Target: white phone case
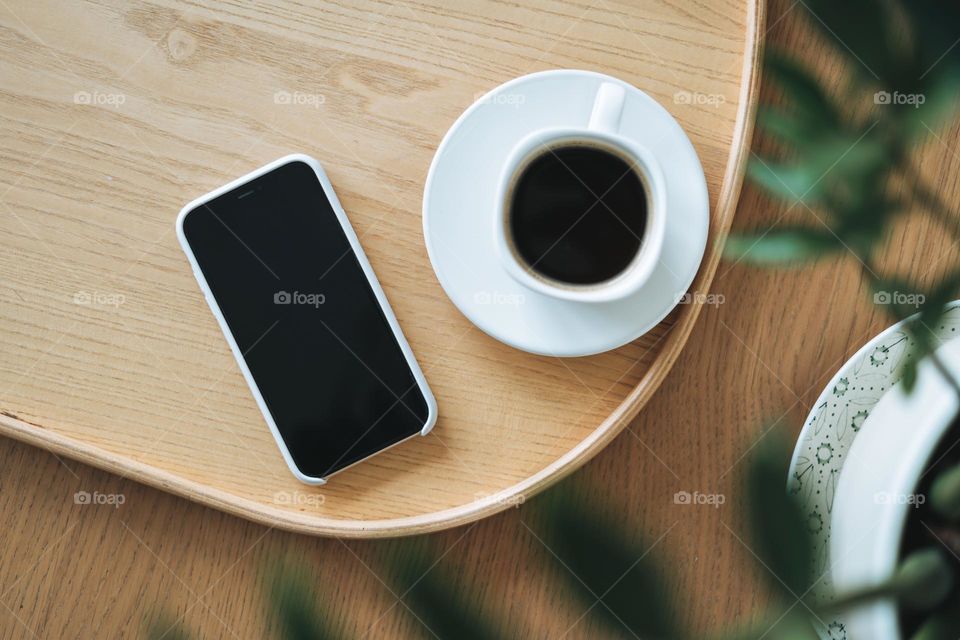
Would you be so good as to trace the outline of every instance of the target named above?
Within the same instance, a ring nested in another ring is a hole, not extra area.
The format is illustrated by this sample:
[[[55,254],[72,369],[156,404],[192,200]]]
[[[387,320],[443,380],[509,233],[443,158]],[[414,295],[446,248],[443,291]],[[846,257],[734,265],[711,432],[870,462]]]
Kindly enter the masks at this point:
[[[291,154],[281,158],[190,202],[179,213],[176,225],[178,238],[206,300],[213,312],[250,389],[291,472],[302,482],[313,485],[324,485],[328,479],[304,475],[295,464],[254,379],[202,272],[184,233],[183,222],[189,212],[223,194],[239,187],[279,167],[294,161],[302,161],[313,169],[363,271],[382,309],[395,338],[427,403],[428,411],[427,419],[420,432],[423,437],[433,428],[437,419],[437,403],[391,308],[385,294],[339,201],[327,176],[318,161],[306,154]],[[406,438],[332,474],[338,473],[408,439]]]

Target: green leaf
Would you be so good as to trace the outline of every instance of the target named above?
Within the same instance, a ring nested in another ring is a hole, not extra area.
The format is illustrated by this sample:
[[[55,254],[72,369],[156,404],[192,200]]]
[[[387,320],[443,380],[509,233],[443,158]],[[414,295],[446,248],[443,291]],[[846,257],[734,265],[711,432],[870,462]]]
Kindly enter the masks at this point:
[[[748,472],[748,488],[753,551],[769,571],[771,583],[788,597],[797,598],[806,593],[812,582],[812,541],[807,518],[795,496],[787,494],[785,489],[786,467],[789,457],[789,447],[775,434],[768,434],[758,447]]]
[[[907,15],[913,28],[914,42],[916,48],[915,65],[912,70],[915,77],[940,75],[945,76],[960,74],[960,51],[954,46],[960,37],[960,3],[937,0],[910,0],[898,2],[899,6]]]
[[[753,639],[762,638],[772,640],[819,640],[820,636],[817,633],[806,614],[807,610],[798,604],[794,610],[767,629],[761,629],[749,637]]]
[[[912,552],[901,563],[893,580],[900,602],[905,606],[915,610],[929,610],[942,603],[951,592],[955,581],[949,562],[945,555],[937,548],[927,548]]]
[[[283,565],[279,565],[268,571],[270,587],[268,591],[269,613],[280,627],[281,637],[287,640],[331,640],[344,638],[342,634],[327,623],[320,610],[319,603],[320,599],[314,588],[311,580],[302,570]]]
[[[822,163],[827,165],[825,172],[837,181],[866,180],[870,182],[865,186],[873,187],[872,194],[877,191],[874,179],[880,171],[893,169],[898,160],[895,149],[875,127],[833,139],[826,147]]]
[[[839,122],[838,110],[816,78],[809,73],[792,58],[782,52],[770,51],[764,56],[764,67],[771,80],[783,90],[788,107],[808,124],[818,124],[820,128],[828,128]]]
[[[834,202],[832,206],[834,217],[832,224],[834,230],[849,248],[859,255],[870,255],[872,248],[882,241],[888,229],[889,224],[901,210],[902,204],[881,194],[864,189],[857,193],[849,192],[846,198]],[[864,179],[861,184],[867,184],[870,180]],[[882,182],[885,178],[878,178],[878,182]],[[911,313],[917,311],[915,306]]]
[[[812,23],[822,30],[824,37],[834,45],[836,49],[848,58],[850,67],[858,74],[872,81],[893,82],[903,76],[898,58],[903,48],[896,46],[890,35],[891,16],[886,3],[875,0],[806,0],[803,6],[809,11]]]
[[[888,57],[887,68],[880,70],[884,85],[875,97],[883,96],[884,101],[878,101],[877,115],[891,121],[898,128],[905,144],[908,138],[935,130],[948,114],[955,113],[960,83],[960,52],[955,45],[960,37],[960,11],[956,2],[944,2],[937,0],[911,0],[897,2],[898,36],[895,40],[899,46]]]
[[[909,358],[904,365],[901,381],[903,385],[904,391],[908,394],[912,393],[916,385],[918,370],[917,372],[918,358]]]
[[[465,640],[490,640],[500,637],[493,629],[485,617],[475,613],[466,601],[456,595],[455,587],[458,583],[458,577],[449,573],[438,565],[440,560],[435,554],[417,547],[414,542],[404,542],[390,569],[397,593],[413,615],[435,636],[441,638],[461,638]]]
[[[960,99],[960,74],[939,74],[936,78],[932,78],[923,85],[917,89],[914,104],[908,103],[899,108],[897,114],[903,123],[907,135],[925,137],[936,130],[948,117],[956,115],[958,99]]]
[[[818,203],[828,195],[841,190],[846,193],[854,192],[857,196],[856,203],[866,200],[871,196],[876,199],[877,183],[881,173],[892,169],[897,163],[896,151],[880,134],[875,128],[860,132],[825,135],[814,144],[794,150],[797,158],[788,164],[754,155],[747,164],[747,177],[773,195],[789,202]]]
[[[726,257],[754,264],[788,264],[814,260],[840,249],[842,245],[835,236],[827,230],[820,231],[807,228],[787,228],[772,230],[763,235],[747,234],[730,234],[723,249]]]
[[[536,506],[544,516],[544,525],[541,531],[530,529],[563,565],[578,596],[594,615],[598,615],[612,632],[629,637],[656,638],[679,637],[671,622],[675,619],[652,557],[651,548],[643,544],[639,538],[613,522],[605,515],[576,501],[561,487],[538,499]]]
[[[951,521],[960,521],[960,464],[944,471],[940,472],[932,484],[930,492],[930,500],[931,506],[938,514]]]
[[[827,613],[851,609],[866,603],[886,598],[895,598],[906,608],[919,611],[930,610],[942,603],[951,592],[954,585],[954,576],[948,559],[939,549],[931,547],[912,552],[902,561],[892,577],[884,582],[850,592],[837,594],[834,599],[822,612]]]
[[[750,628],[741,628],[729,634],[720,636],[721,640],[819,640],[820,638],[810,620],[808,610],[801,605],[788,602],[781,607],[771,607],[769,611],[765,611],[765,618]]]
[[[926,620],[912,637],[912,640],[955,640],[960,637],[960,601],[956,601],[934,613]]]
[[[904,372],[904,392],[910,393],[914,390],[918,377],[920,362],[925,358],[935,351],[934,338],[933,334],[927,330],[925,326],[914,320],[909,322],[905,325],[905,329],[910,335],[914,342],[915,348],[909,360],[907,360]],[[910,378],[906,378],[909,372]],[[913,371],[909,371],[912,367]]]
[[[799,119],[783,110],[766,105],[762,105],[757,108],[756,123],[757,127],[765,134],[773,137],[786,144],[796,147],[804,147],[816,141],[818,131]]]
[[[931,318],[939,318],[943,311],[945,306],[949,304],[957,295],[960,290],[960,268],[953,272],[949,273],[942,277],[929,294],[924,307],[924,310],[930,309]]]
[[[190,640],[191,636],[180,622],[165,614],[156,617],[146,623],[146,635],[149,640]]]
[[[773,195],[787,201],[792,202],[802,201],[813,202],[822,191],[817,189],[819,180],[822,174],[817,172],[815,167],[809,163],[788,165],[769,159],[765,159],[755,156],[748,161],[747,168],[747,177],[755,183]]]

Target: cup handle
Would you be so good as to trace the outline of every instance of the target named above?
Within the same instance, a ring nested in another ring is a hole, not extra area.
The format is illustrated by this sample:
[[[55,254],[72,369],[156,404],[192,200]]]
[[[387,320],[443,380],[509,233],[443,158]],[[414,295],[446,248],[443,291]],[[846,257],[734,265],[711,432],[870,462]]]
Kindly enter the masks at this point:
[[[588,127],[590,130],[611,133],[618,133],[620,121],[626,94],[624,89],[621,85],[610,82],[605,82],[599,87],[593,106]]]

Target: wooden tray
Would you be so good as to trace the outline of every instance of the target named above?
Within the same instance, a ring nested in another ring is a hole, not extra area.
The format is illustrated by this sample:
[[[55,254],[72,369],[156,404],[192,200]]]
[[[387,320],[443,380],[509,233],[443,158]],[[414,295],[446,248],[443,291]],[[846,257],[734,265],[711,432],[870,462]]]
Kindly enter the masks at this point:
[[[659,99],[684,125],[704,163],[711,195],[712,240],[694,288],[706,292],[718,262],[716,237],[730,226],[750,138],[764,6],[760,0],[693,0],[482,2],[376,2],[198,7],[165,1],[147,4],[15,4],[6,31],[2,83],[2,235],[6,246],[0,261],[0,432],[243,517],[295,531],[343,536],[385,536],[430,531],[466,523],[513,505],[583,465],[620,431],[656,390],[685,342],[701,305],[684,305],[645,337],[615,352],[567,360],[529,355],[501,345],[471,326],[442,293],[425,253],[420,216],[422,187],[433,152],[447,128],[477,95],[514,76],[549,68],[589,68],[624,78]],[[288,472],[176,242],[173,223],[179,207],[194,197],[290,151],[310,152],[324,164],[440,402],[441,417],[433,435],[411,441],[339,475],[325,488],[301,486]]]

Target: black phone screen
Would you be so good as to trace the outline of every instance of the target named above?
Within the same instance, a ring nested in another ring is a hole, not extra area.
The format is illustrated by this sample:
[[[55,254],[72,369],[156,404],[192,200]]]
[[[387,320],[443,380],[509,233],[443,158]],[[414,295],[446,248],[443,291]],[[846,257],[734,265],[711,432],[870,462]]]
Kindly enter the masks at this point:
[[[419,432],[428,420],[429,407],[381,307],[313,168],[296,159],[190,211],[183,219],[183,232],[296,467],[306,476],[321,478]]]

